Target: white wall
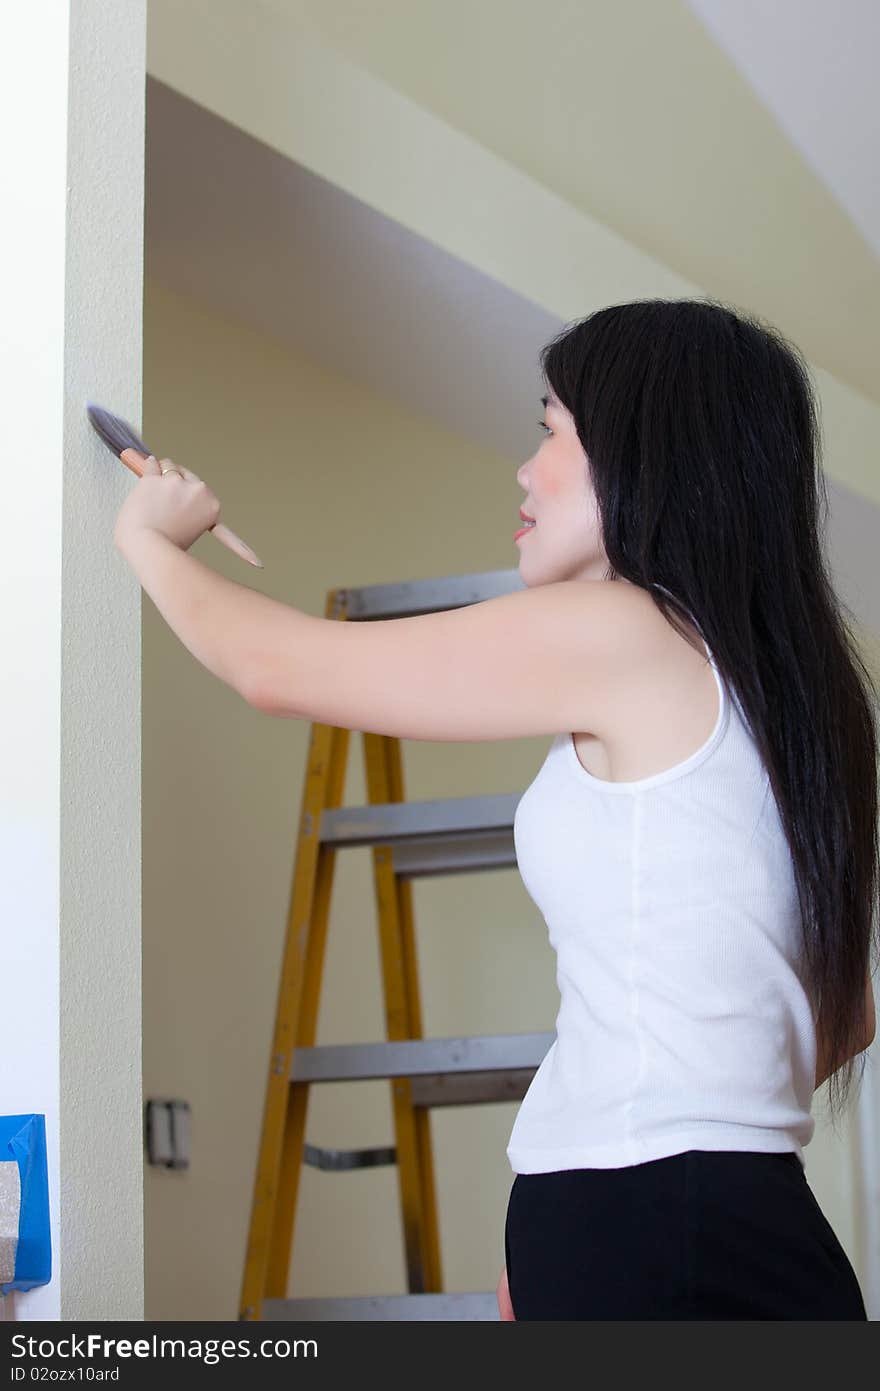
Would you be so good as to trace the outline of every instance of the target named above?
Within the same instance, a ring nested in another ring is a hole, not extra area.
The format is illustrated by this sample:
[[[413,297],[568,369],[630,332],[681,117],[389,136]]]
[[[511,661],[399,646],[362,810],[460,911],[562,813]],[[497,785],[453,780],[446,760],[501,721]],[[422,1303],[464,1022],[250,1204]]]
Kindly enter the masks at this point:
[[[85,417],[85,400],[94,398],[138,422],[141,396],[142,167],[144,118],[145,0],[33,1],[4,9],[0,35],[5,57],[0,95],[4,214],[0,222],[0,376],[4,393],[0,422],[6,532],[0,562],[2,686],[0,729],[0,1009],[5,1043],[0,1064],[0,1112],[46,1115],[53,1263],[51,1284],[6,1298],[3,1317],[49,1320],[140,1318],[143,1310],[142,1242],[139,773],[140,747],[139,591],[112,545],[113,524],[130,476],[98,441]]]

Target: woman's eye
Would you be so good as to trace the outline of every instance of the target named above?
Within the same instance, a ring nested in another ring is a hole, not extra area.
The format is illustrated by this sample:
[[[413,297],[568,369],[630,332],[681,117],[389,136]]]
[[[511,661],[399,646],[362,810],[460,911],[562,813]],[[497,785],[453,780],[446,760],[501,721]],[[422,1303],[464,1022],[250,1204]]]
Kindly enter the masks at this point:
[[[542,429],[546,430],[548,435],[552,435],[552,430],[547,426],[543,420],[540,420],[537,422]]]

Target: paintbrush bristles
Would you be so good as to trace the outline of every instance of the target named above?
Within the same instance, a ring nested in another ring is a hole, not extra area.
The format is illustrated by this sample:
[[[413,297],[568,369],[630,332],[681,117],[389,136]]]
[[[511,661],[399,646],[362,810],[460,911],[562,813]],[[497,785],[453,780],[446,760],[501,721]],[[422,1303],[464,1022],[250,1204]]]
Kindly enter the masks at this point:
[[[124,449],[131,448],[147,457],[153,453],[125,420],[92,402],[88,402],[86,408],[89,419],[96,432],[109,449],[120,457]]]

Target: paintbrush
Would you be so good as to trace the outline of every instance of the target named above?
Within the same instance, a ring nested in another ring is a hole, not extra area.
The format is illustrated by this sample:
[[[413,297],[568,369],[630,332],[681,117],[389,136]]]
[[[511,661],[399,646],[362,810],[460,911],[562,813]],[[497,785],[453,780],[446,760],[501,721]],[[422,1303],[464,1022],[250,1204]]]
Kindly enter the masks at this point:
[[[92,402],[88,402],[86,408],[88,417],[94,429],[105,444],[120,460],[128,468],[139,477],[143,477],[143,470],[136,461],[122,458],[123,451],[130,449],[147,457],[156,454],[139,437],[127,421]],[[250,547],[228,527],[218,521],[210,530],[215,537],[240,557],[255,567],[264,568],[262,563]]]

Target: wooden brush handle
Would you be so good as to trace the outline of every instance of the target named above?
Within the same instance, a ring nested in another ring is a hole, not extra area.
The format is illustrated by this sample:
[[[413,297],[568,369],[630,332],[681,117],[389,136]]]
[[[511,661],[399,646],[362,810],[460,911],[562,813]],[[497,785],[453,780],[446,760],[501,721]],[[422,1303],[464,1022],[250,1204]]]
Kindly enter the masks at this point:
[[[240,537],[224,524],[219,522],[209,529],[212,535],[250,564],[259,568],[263,568],[262,563],[250,547]]]

